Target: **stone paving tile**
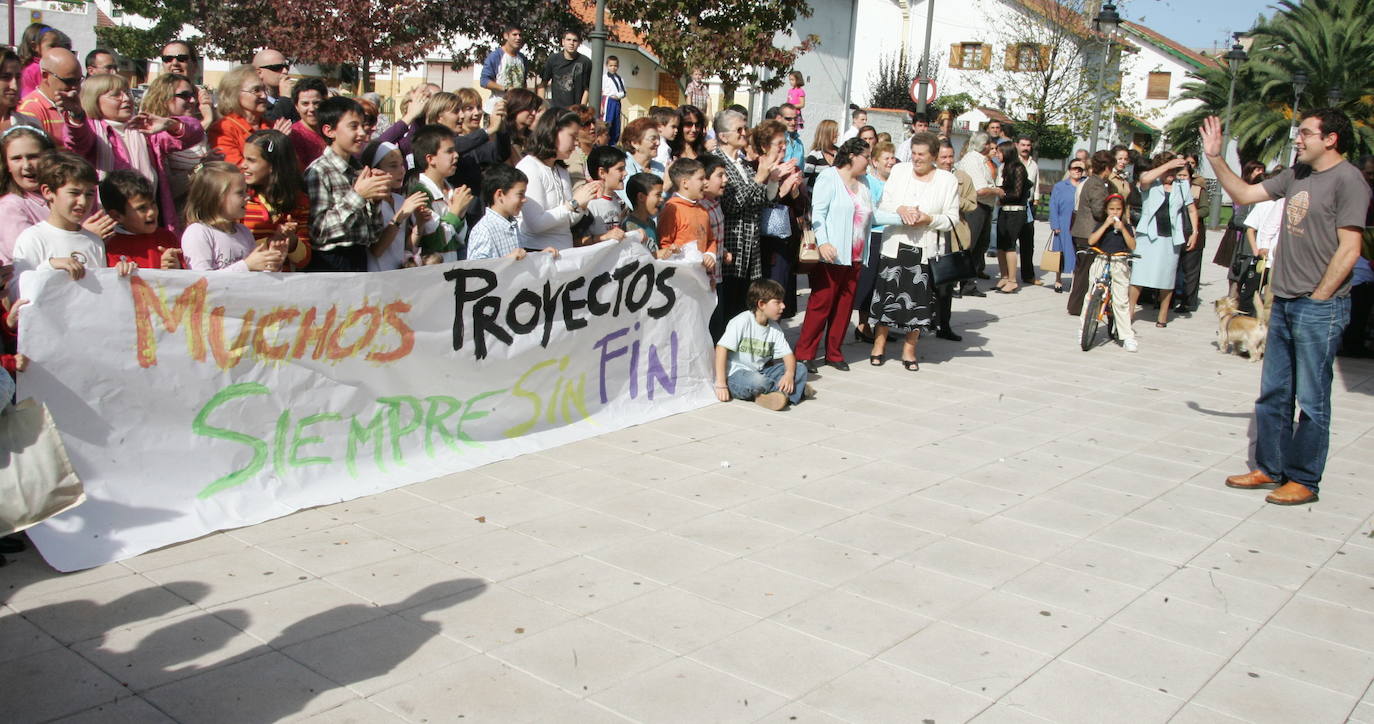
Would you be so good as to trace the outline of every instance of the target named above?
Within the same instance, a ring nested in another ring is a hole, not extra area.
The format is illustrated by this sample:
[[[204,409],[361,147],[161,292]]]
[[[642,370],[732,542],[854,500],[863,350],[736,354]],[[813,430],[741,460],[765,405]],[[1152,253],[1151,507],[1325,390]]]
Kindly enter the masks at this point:
[[[117,564],[60,576],[26,553],[0,571],[0,678],[9,694],[5,721],[132,722],[295,720],[336,723],[451,721],[1076,722],[1374,722],[1374,491],[1367,483],[1374,429],[1374,362],[1342,359],[1337,363],[1332,446],[1320,504],[1294,510],[1265,505],[1261,494],[1224,488],[1223,477],[1246,468],[1259,366],[1216,353],[1208,314],[1175,320],[1166,331],[1141,322],[1139,355],[1108,345],[1082,354],[1061,296],[1030,288],[1012,298],[965,299],[954,314],[966,342],[921,341],[921,374],[857,364],[848,374],[824,369],[816,399],[782,414],[741,403],[714,406],[550,450],[175,545]],[[1204,299],[1224,289],[1220,268],[1206,265]],[[861,363],[862,344],[845,347]]]

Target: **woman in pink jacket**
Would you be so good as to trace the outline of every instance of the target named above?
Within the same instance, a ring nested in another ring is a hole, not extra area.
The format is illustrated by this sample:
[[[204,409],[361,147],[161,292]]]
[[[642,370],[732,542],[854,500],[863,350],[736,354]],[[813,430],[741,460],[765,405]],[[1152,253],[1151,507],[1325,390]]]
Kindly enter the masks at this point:
[[[154,183],[157,190],[161,225],[175,232],[180,230],[181,225],[173,199],[173,193],[166,163],[170,154],[192,147],[204,138],[204,131],[200,123],[190,116],[166,117],[143,113],[135,114],[127,80],[118,75],[95,75],[87,78],[82,85],[80,97],[96,142],[86,156],[102,178],[111,171],[126,168],[136,169]]]

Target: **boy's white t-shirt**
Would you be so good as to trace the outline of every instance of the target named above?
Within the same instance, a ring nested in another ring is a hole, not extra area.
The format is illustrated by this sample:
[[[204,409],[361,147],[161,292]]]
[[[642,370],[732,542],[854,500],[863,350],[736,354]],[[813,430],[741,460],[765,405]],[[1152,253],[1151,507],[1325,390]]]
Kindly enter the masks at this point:
[[[47,262],[53,258],[72,258],[75,253],[79,261],[88,268],[103,268],[107,266],[105,244],[97,235],[84,229],[76,231],[68,231],[55,227],[46,220],[23,230],[16,239],[13,255],[14,273],[16,278],[24,272],[42,268],[52,268]]]
[[[623,229],[625,220],[628,215],[628,210],[624,204],[619,198],[601,196],[590,201],[587,207],[591,220],[589,230],[591,234],[599,236],[608,232],[613,225],[618,225]],[[644,235],[642,230],[627,231],[625,233],[626,240],[635,243],[643,243]]]
[[[777,321],[770,321],[766,326],[758,324],[752,311],[744,311],[731,319],[717,344],[730,351],[727,376],[739,371],[760,372],[768,362],[793,353]]]

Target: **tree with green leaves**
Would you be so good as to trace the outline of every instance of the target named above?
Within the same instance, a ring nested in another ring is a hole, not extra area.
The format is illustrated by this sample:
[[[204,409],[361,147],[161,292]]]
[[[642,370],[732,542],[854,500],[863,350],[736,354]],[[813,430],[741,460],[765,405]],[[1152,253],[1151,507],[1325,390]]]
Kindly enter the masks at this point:
[[[608,14],[621,19],[649,43],[665,71],[681,80],[697,69],[720,78],[727,104],[731,102],[735,89],[747,81],[768,92],[779,88],[800,55],[808,51],[820,41],[816,35],[794,38],[790,32],[797,18],[811,17],[813,11],[806,0],[755,0],[726,2],[722,0],[608,0]],[[779,46],[779,38],[785,38],[786,46]]]
[[[1278,11],[1252,28],[1249,57],[1238,70],[1231,128],[1243,158],[1287,162],[1281,156],[1289,149],[1288,140],[1294,113],[1294,75],[1302,71],[1309,81],[1297,101],[1297,113],[1333,105],[1351,117],[1355,127],[1355,156],[1374,152],[1374,19],[1365,0],[1279,0]],[[1166,129],[1166,137],[1175,148],[1196,149],[1197,131],[1203,117],[1224,114],[1231,80],[1230,70],[1217,68],[1192,73],[1181,97],[1201,101],[1201,106],[1175,118]]]

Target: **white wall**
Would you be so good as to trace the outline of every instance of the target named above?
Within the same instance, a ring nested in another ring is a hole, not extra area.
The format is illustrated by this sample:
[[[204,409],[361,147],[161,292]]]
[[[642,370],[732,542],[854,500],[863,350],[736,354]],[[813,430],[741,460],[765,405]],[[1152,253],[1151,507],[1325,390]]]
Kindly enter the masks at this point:
[[[822,119],[836,120],[844,129],[848,118],[846,110],[849,102],[845,94],[850,76],[850,60],[852,36],[851,24],[855,0],[812,0],[813,17],[800,19],[795,23],[792,36],[780,36],[775,42],[781,47],[790,47],[798,42],[798,38],[815,33],[821,42],[811,51],[801,56],[794,66],[806,79],[806,107],[803,112],[806,127],[800,132],[804,143],[808,149],[816,127]],[[789,83],[785,80],[778,90],[762,95],[757,105],[760,119],[762,111],[785,102]]]
[[[72,39],[72,49],[80,61],[84,62],[86,54],[98,45],[94,31],[96,19],[95,8],[87,4],[71,6],[72,11],[50,9],[48,2],[24,2],[15,4],[14,13],[14,41],[17,46],[22,40],[23,32],[33,20],[31,15],[33,11],[41,11],[41,22],[62,31]]]
[[[1200,100],[1177,100],[1188,74],[1193,68],[1192,64],[1183,61],[1134,34],[1128,34],[1128,38],[1140,48],[1140,52],[1131,57],[1125,64],[1122,85],[1122,98],[1144,107],[1146,112],[1143,120],[1162,130],[1173,118],[1200,105]],[[1157,71],[1170,73],[1169,99],[1161,100],[1146,99],[1149,73]]]

